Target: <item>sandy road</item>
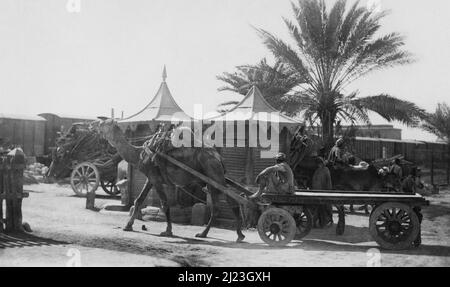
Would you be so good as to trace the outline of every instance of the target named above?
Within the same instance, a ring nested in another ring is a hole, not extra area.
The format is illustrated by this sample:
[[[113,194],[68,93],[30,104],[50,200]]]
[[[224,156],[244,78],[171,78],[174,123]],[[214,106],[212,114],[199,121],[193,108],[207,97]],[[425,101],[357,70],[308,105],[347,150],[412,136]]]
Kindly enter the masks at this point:
[[[236,236],[234,231],[226,229],[212,228],[208,239],[199,239],[194,237],[203,227],[174,224],[174,237],[162,237],[158,234],[165,230],[165,223],[135,221],[135,232],[125,232],[121,229],[127,221],[128,213],[110,212],[95,212],[84,209],[84,199],[74,197],[70,187],[53,184],[38,184],[24,187],[30,192],[30,197],[23,202],[24,221],[29,222],[33,230],[32,237],[28,238],[0,237],[0,266],[63,266],[77,264],[83,266],[366,266],[376,255],[377,244],[370,238],[367,226],[369,217],[361,214],[347,216],[347,227],[344,236],[336,236],[334,227],[319,230],[315,229],[301,241],[295,241],[283,248],[271,248],[263,244],[255,230],[245,230],[246,238],[245,243],[235,243]],[[424,210],[424,221],[422,226],[423,244],[420,248],[406,251],[380,251],[381,266],[450,266],[450,191],[443,191],[439,194],[429,198],[432,205]],[[96,199],[96,206],[116,201],[104,197]],[[142,224],[146,225],[148,231],[141,231]]]

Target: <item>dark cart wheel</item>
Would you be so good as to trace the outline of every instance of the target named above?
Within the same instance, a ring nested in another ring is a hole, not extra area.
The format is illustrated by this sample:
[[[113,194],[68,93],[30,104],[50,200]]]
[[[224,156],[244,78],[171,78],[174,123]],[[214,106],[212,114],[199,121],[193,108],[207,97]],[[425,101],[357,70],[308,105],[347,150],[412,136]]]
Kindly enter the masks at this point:
[[[296,236],[295,234],[295,239],[300,239],[308,235],[312,228],[313,222],[313,217],[311,211],[307,208],[302,208],[302,210],[293,214],[293,217],[296,223],[297,231]]]
[[[278,208],[269,208],[261,215],[258,221],[258,232],[261,239],[266,243],[271,246],[283,246],[287,245],[290,241],[294,239],[297,230],[296,223],[294,219],[288,211]]]
[[[103,190],[108,194],[112,196],[115,196],[121,193],[115,184],[115,179],[112,180],[100,180],[100,184]]]
[[[400,203],[392,202],[388,202],[377,207],[371,214],[370,219],[369,231],[373,239],[383,248],[391,250],[398,250],[407,249],[413,247],[413,243],[419,234],[420,224],[417,216],[410,206]]]
[[[84,197],[89,192],[94,192],[98,188],[100,175],[98,170],[96,166],[91,163],[87,162],[82,163],[77,165],[74,169],[71,174],[70,180],[72,189],[76,194],[78,196]]]

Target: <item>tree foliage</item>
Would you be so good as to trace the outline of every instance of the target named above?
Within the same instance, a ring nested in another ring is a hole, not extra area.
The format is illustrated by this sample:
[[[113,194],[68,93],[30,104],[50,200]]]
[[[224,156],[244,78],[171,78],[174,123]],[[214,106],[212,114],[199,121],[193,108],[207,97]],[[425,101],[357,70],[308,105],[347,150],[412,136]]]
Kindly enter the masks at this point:
[[[445,103],[439,103],[434,113],[428,114],[423,123],[422,124],[422,128],[427,131],[434,134],[441,139],[446,140],[450,145],[450,107]]]
[[[368,111],[373,111],[389,121],[395,120],[410,126],[416,126],[425,116],[425,112],[413,103],[385,94],[375,95],[361,98],[358,91],[348,92],[344,91],[350,83],[372,72],[413,62],[411,54],[403,49],[404,45],[404,37],[397,33],[391,33],[379,36],[380,22],[388,13],[371,11],[357,2],[346,10],[346,0],[337,0],[329,10],[324,0],[299,0],[297,4],[292,3],[293,19],[283,19],[290,33],[292,45],[263,29],[256,29],[265,46],[271,51],[277,61],[274,67],[268,66],[265,61],[255,66],[240,66],[235,74],[225,73],[218,78],[228,84],[224,89],[242,93],[256,83],[274,106],[291,115],[300,115],[312,123],[318,122],[323,128],[323,139],[332,140],[334,133],[334,126],[337,121],[344,121],[370,123]]]

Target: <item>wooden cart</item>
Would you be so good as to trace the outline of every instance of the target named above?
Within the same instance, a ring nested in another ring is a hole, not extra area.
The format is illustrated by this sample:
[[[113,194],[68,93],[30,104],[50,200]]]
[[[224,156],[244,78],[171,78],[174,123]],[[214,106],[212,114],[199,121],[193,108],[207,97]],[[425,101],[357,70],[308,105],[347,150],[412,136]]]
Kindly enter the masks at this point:
[[[71,186],[74,192],[79,196],[85,196],[89,192],[95,192],[100,185],[107,194],[114,196],[118,195],[120,192],[116,186],[117,166],[121,160],[120,156],[113,156],[105,161],[99,160],[90,161],[83,162],[75,166],[71,173],[70,180]]]
[[[312,226],[312,216],[308,208],[318,204],[345,205],[351,204],[358,205],[372,205],[374,208],[369,218],[369,228],[371,236],[381,247],[392,250],[407,249],[412,247],[414,242],[420,235],[420,228],[421,220],[420,207],[430,205],[426,199],[418,194],[413,195],[407,194],[380,192],[360,193],[362,192],[340,191],[298,190],[293,195],[271,194],[262,194],[262,201],[257,204],[249,200],[245,196],[253,193],[232,179],[226,178],[227,186],[222,185],[186,165],[163,153],[157,154],[198,178],[220,190],[237,201],[241,205],[249,207],[256,206],[261,209],[261,214],[258,220],[258,232],[262,240],[271,246],[285,246],[295,238],[301,238],[308,234]]]
[[[369,230],[372,237],[382,248],[394,250],[411,248],[414,242],[420,234],[421,215],[420,207],[430,204],[420,194],[413,195],[405,194],[380,192],[360,193],[341,191],[313,191],[299,190],[291,195],[265,194],[261,197],[267,202],[258,221],[258,232],[262,240],[272,246],[282,246],[288,244],[295,236],[300,237],[306,236],[311,229],[312,222],[311,215],[307,210],[309,206],[320,204],[340,205],[347,204],[363,205],[368,204],[374,206],[369,218]]]
[[[56,148],[52,156],[52,161],[47,176],[60,179],[70,176],[70,181],[72,188],[76,195],[81,196],[85,196],[88,191],[94,192],[100,185],[107,194],[114,196],[120,192],[115,185],[117,173],[117,165],[121,159],[115,148],[110,145],[98,132],[91,128],[89,123],[74,123],[70,129],[58,137],[56,143]]]

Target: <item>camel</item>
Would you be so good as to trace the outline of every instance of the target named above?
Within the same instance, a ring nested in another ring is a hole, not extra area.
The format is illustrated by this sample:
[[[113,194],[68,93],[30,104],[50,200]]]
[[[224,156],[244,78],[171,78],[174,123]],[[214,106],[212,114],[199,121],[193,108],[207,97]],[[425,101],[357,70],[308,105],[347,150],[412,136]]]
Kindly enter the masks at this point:
[[[167,161],[160,156],[156,156],[156,163],[151,157],[149,161],[144,157],[140,157],[145,147],[137,147],[130,144],[127,140],[124,134],[113,119],[98,121],[92,126],[108,140],[111,145],[115,147],[122,158],[129,163],[136,166],[147,178],[145,185],[134,203],[134,209],[130,218],[123,230],[126,231],[132,231],[134,222],[140,211],[140,207],[144,201],[152,187],[154,187],[161,201],[163,211],[166,216],[167,226],[166,230],[160,234],[163,236],[173,236],[170,209],[165,192],[164,193],[163,184],[183,187],[189,184],[196,183],[206,187],[210,192],[212,202],[211,211],[211,215],[206,227],[203,232],[196,234],[196,237],[206,238],[210,229],[212,223],[217,215],[218,198],[220,191],[213,187],[206,184],[179,167]],[[183,147],[185,146],[168,150],[166,154],[218,183],[222,185],[226,185],[225,174],[225,169],[220,155],[214,148],[204,147]],[[227,201],[236,219],[237,242],[243,241],[245,237],[242,231],[242,222],[240,214],[240,208],[237,202],[227,195]],[[153,149],[150,153],[156,153]]]

